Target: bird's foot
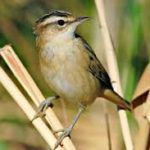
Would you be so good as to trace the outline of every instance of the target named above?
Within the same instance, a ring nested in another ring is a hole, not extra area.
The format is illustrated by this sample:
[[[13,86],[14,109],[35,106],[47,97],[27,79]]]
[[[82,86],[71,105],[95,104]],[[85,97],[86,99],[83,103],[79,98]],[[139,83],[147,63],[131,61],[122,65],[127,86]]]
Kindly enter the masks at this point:
[[[53,101],[58,98],[55,96],[52,97],[49,97],[45,99],[45,100],[41,102],[38,108],[38,110],[34,117],[33,117],[32,121],[39,117],[41,117],[41,118],[45,116],[45,111],[46,111],[48,107],[53,107]]]
[[[81,114],[85,109],[85,107],[81,106],[80,106],[79,110],[75,117],[74,117],[73,121],[69,127],[67,128],[56,131],[53,133],[57,133],[62,132],[62,133],[59,137],[54,147],[54,150],[60,145],[61,145],[62,142],[65,137],[70,137],[71,131],[72,133],[73,128],[78,120]]]
[[[54,150],[60,145],[61,145],[62,142],[65,137],[70,137],[70,135],[72,131],[73,127],[72,129],[72,126],[67,127],[69,128],[61,129],[59,130],[54,132],[54,134],[61,132],[62,132],[62,133],[59,137],[54,147]]]

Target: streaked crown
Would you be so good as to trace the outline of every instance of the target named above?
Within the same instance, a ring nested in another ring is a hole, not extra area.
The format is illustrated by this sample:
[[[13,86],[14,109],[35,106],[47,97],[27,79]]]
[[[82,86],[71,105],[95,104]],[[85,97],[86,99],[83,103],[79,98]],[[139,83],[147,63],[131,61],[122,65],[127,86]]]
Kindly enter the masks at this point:
[[[72,14],[68,12],[64,11],[61,11],[55,10],[53,11],[49,12],[51,13],[46,14],[39,18],[36,22],[36,24],[42,23],[43,22],[47,20],[45,19],[48,19],[52,17],[56,17],[54,18],[61,17],[59,18],[63,17],[64,18],[73,16],[72,15]]]

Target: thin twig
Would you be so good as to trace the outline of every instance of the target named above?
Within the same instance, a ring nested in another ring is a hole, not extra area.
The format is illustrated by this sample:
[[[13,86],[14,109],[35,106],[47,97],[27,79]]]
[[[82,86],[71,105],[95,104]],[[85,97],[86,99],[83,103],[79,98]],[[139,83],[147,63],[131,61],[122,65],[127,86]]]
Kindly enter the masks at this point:
[[[37,107],[41,101],[45,99],[41,92],[35,83],[32,78],[23,65],[17,56],[14,52],[11,46],[10,45],[6,45],[1,49],[0,54],[7,64],[11,70],[22,86],[31,98],[35,104]],[[46,110],[46,119],[54,131],[56,131],[63,128],[63,127],[57,118],[55,114],[51,108],[48,108],[47,112]],[[63,141],[64,148],[67,150],[75,150],[75,148],[73,144],[69,138],[67,136]]]
[[[110,126],[109,127],[110,123],[109,120],[109,116],[107,112],[105,112],[106,125],[107,129],[108,142],[109,150],[112,150],[111,139]]]
[[[18,88],[9,77],[4,70],[0,67],[0,82],[8,92],[13,98],[15,101],[20,107],[24,112],[30,120],[31,120],[35,113],[34,109],[32,107],[24,96],[20,91]],[[56,139],[52,133],[42,120],[42,119],[39,118],[33,122],[32,123],[37,130],[38,130],[41,135],[45,140],[51,148],[53,148],[56,141]],[[59,150],[61,150],[63,149],[59,147]]]
[[[113,44],[112,43],[109,32],[106,21],[105,12],[104,7],[103,0],[95,0],[96,5],[98,12],[100,22],[101,26],[101,33],[103,37],[105,50],[105,54],[108,67],[109,75],[110,75],[112,80],[117,82],[113,85],[116,92],[117,91],[121,96],[122,94],[122,93],[120,81],[118,70],[116,59],[114,52]],[[133,150],[133,145],[132,141],[129,127],[127,119],[126,112],[123,110],[119,110],[119,114],[121,125],[122,132],[125,144],[127,150]]]

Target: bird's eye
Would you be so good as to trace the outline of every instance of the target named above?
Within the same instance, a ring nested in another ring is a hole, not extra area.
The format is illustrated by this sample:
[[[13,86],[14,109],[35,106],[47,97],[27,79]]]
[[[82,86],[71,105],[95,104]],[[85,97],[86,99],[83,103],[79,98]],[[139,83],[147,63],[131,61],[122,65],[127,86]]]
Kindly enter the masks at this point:
[[[66,23],[65,22],[64,20],[58,20],[58,25],[62,26]]]

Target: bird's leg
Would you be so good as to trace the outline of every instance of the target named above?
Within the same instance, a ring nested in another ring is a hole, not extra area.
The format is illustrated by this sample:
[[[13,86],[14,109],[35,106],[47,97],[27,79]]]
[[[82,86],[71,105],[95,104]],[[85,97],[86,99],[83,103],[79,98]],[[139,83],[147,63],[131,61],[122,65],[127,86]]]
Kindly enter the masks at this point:
[[[45,99],[45,100],[41,102],[38,108],[38,110],[34,117],[33,117],[32,121],[39,117],[44,117],[45,116],[45,112],[48,107],[53,107],[53,101],[54,101],[60,97],[58,96],[51,96],[53,97],[49,97]]]
[[[60,129],[60,130],[54,132],[54,133],[63,132],[59,137],[54,147],[54,150],[60,145],[61,145],[61,143],[65,137],[70,136],[71,132],[72,132],[73,128],[78,120],[80,116],[85,109],[85,107],[84,106],[80,106],[80,107],[77,114],[76,115],[73,120],[70,126],[64,129]]]

